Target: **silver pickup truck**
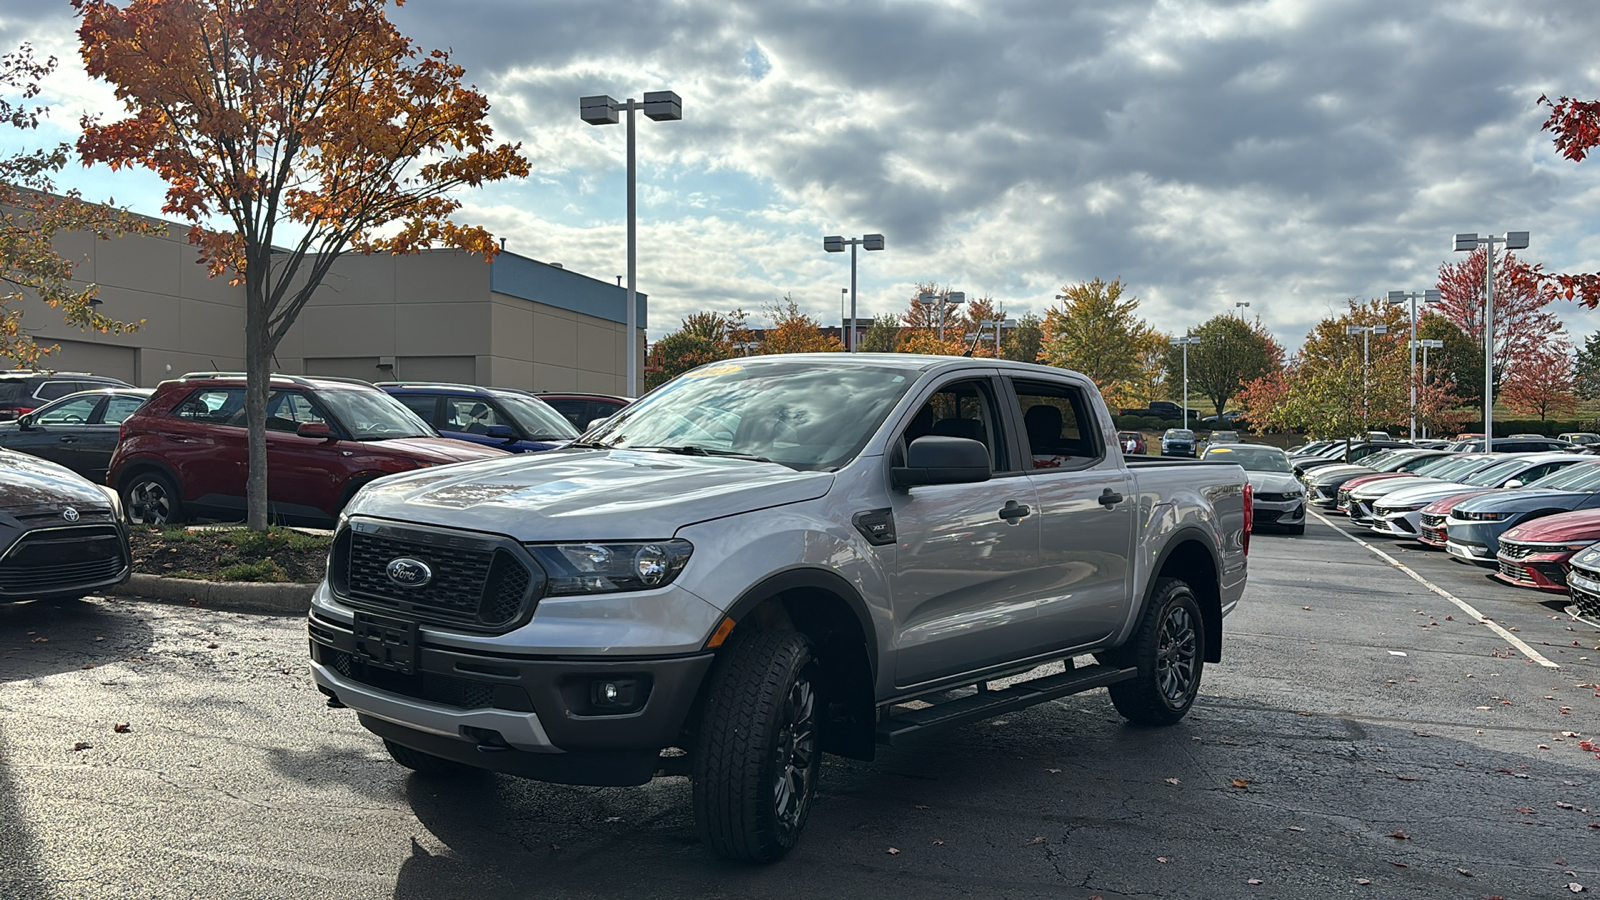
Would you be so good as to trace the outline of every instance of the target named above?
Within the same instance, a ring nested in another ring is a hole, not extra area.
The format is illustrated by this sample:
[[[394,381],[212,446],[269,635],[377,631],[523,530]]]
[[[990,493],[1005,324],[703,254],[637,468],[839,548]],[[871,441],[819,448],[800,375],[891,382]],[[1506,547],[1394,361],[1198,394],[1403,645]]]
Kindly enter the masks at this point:
[[[779,857],[798,840],[812,803],[823,751],[870,760],[877,746],[1102,686],[1124,718],[1140,724],[1176,723],[1196,699],[1204,663],[1220,660],[1223,622],[1245,587],[1251,508],[1245,472],[1230,463],[1123,459],[1110,417],[1092,381],[1066,370],[994,360],[898,355],[815,354],[741,359],[691,370],[590,431],[568,449],[394,475],[367,486],[346,508],[309,618],[313,676],[331,706],[352,708],[400,764],[426,773],[483,769],[548,781],[596,785],[639,785],[660,774],[690,775],[697,829],[710,848],[727,857],[764,861]],[[1026,673],[1031,677],[997,690],[989,682]]]

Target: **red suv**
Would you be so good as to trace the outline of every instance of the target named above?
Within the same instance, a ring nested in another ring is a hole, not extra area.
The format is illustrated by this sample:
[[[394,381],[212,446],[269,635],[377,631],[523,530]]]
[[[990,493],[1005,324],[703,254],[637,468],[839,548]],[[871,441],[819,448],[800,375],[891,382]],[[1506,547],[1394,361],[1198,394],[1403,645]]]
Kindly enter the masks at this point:
[[[391,396],[364,382],[334,378],[273,375],[266,409],[269,513],[276,522],[329,525],[359,487],[382,476],[435,465],[507,456],[503,451],[442,437]],[[179,524],[195,516],[237,520],[245,514],[248,461],[244,375],[203,372],[160,384],[151,398],[122,424],[122,436],[111,460],[106,482],[119,491],[131,522],[142,524]]]

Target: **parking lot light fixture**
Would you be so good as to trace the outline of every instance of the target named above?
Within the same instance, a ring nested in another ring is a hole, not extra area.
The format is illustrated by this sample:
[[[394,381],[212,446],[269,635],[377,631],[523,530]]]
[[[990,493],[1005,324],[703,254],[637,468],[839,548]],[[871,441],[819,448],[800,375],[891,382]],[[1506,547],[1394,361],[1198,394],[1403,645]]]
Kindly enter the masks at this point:
[[[1416,304],[1419,299],[1428,304],[1440,302],[1441,296],[1439,290],[1428,290],[1421,292],[1389,291],[1388,302],[1392,305],[1410,304],[1410,374],[1411,380],[1410,403],[1410,439],[1414,441],[1417,437],[1416,403],[1417,399],[1417,339],[1416,335],[1417,319],[1417,308]]]
[[[1484,418],[1485,452],[1492,452],[1493,430],[1493,275],[1495,244],[1503,244],[1508,250],[1525,249],[1529,246],[1529,232],[1507,232],[1501,236],[1472,233],[1456,233],[1454,241],[1454,251],[1459,252],[1471,252],[1481,246],[1486,248],[1486,271],[1483,339],[1485,367]]]
[[[848,338],[846,350],[852,353],[857,352],[856,330],[857,306],[857,247],[859,246],[869,251],[879,251],[884,249],[885,239],[882,234],[868,234],[861,237],[847,239],[841,236],[825,236],[823,240],[825,252],[842,252],[848,245],[851,253],[851,282],[848,291],[850,299],[850,309]]]
[[[627,358],[627,395],[639,396],[642,392],[638,379],[639,361],[636,300],[637,268],[635,112],[641,110],[653,121],[674,121],[682,119],[681,98],[672,91],[644,92],[642,103],[631,98],[621,103],[608,95],[580,97],[580,117],[590,125],[618,124],[620,111],[627,111],[626,148],[626,190],[627,224],[626,234],[627,278],[626,296]]]
[[[1422,362],[1420,377],[1422,383],[1426,384],[1427,357],[1429,349],[1442,349],[1445,341],[1437,339],[1412,340],[1412,348],[1413,358],[1415,358],[1415,351],[1419,346],[1422,350]],[[1425,425],[1421,430],[1424,438],[1428,435]]]
[[[958,305],[965,302],[965,293],[958,291],[946,291],[942,293],[926,292],[920,292],[916,300],[917,304],[925,306],[937,305],[939,309],[938,337],[941,343],[944,339],[945,315],[945,306],[950,305]]]
[[[1186,431],[1189,427],[1187,417],[1188,413],[1187,374],[1187,356],[1189,346],[1201,343],[1201,339],[1191,335],[1170,340],[1171,345],[1181,347],[1183,361],[1182,368],[1183,372],[1182,381],[1182,417],[1183,427]]]
[[[1374,325],[1347,325],[1346,332],[1350,336],[1359,333],[1363,335],[1362,375],[1363,387],[1362,399],[1363,403],[1363,431],[1368,424],[1368,370],[1370,354],[1370,335],[1375,334],[1387,334],[1388,328],[1386,324]]]
[[[1241,310],[1250,307],[1250,302],[1246,301],[1237,301],[1233,304],[1236,310]],[[1239,312],[1239,315],[1242,321],[1244,316],[1244,312]]]

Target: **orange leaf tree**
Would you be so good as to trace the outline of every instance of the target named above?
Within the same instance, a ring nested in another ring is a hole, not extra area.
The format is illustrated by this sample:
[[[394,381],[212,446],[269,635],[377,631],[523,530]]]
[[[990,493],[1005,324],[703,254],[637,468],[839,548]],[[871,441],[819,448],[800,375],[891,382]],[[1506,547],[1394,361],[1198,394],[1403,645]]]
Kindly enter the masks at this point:
[[[1600,146],[1600,101],[1582,100],[1564,96],[1552,102],[1547,96],[1541,96],[1538,103],[1550,107],[1550,113],[1540,130],[1552,132],[1555,149],[1565,158],[1574,162],[1582,162],[1596,146]],[[1600,273],[1561,274],[1545,273],[1540,266],[1520,267],[1520,274],[1543,284],[1552,285],[1566,299],[1578,301],[1592,309],[1600,305]]]
[[[246,399],[249,432],[248,525],[265,529],[267,488],[264,417],[272,354],[337,259],[344,253],[408,253],[441,245],[492,258],[497,247],[488,231],[451,220],[460,203],[450,192],[529,171],[518,145],[492,144],[485,96],[462,83],[463,69],[444,51],[422,52],[386,19],[384,0],[136,0],[121,8],[103,0],[74,0],[80,21],[80,50],[89,74],[112,84],[128,115],[108,124],[86,117],[78,148],[85,162],[151,168],[169,183],[163,210],[191,222],[190,237],[213,276],[229,271],[246,287]]]
[[[1577,410],[1576,383],[1570,345],[1562,339],[1518,360],[1505,376],[1500,397],[1512,410],[1525,415],[1535,415],[1542,421],[1552,416],[1569,415]]]
[[[787,294],[783,299],[774,303],[767,311],[773,322],[773,326],[765,330],[761,344],[761,352],[772,354],[792,353],[837,352],[843,349],[840,341],[822,331],[819,322],[801,311],[796,301]]]
[[[70,160],[70,146],[66,144],[0,157],[0,354],[29,369],[57,347],[39,345],[22,326],[22,310],[15,304],[32,297],[61,312],[67,324],[104,333],[120,333],[138,328],[138,323],[124,323],[107,318],[94,309],[98,285],[72,282],[77,264],[58,253],[53,240],[61,233],[89,233],[100,239],[129,234],[163,234],[165,227],[114,207],[86,202],[77,190],[58,195],[52,176]],[[23,44],[17,51],[0,56],[0,124],[18,131],[32,131],[48,110],[28,103],[39,91],[39,82],[55,68],[55,58],[36,62],[30,45]]]

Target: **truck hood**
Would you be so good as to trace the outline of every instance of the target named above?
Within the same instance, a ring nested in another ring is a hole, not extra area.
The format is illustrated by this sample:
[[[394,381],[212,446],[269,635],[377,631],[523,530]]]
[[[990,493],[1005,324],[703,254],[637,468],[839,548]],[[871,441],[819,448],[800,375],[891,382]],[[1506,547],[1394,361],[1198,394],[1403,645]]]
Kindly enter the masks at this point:
[[[1581,510],[1543,517],[1515,526],[1502,536],[1502,540],[1511,540],[1541,543],[1575,543],[1600,540],[1600,510]]]
[[[829,490],[835,477],[827,472],[799,472],[782,465],[729,458],[679,456],[662,452],[615,450],[559,450],[413,472],[381,479],[365,488],[347,510],[349,514],[498,533],[523,541],[585,541],[669,538],[689,524],[822,497]]]

